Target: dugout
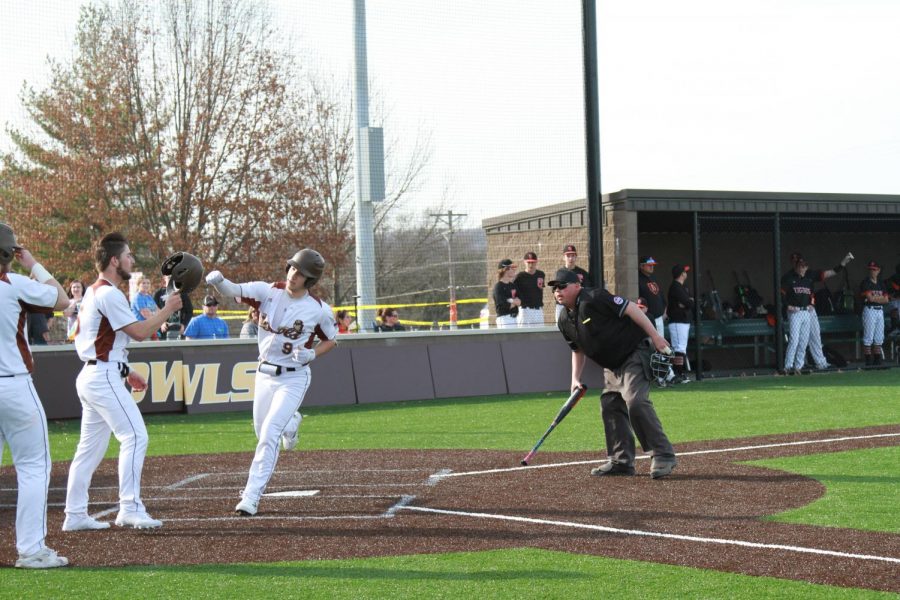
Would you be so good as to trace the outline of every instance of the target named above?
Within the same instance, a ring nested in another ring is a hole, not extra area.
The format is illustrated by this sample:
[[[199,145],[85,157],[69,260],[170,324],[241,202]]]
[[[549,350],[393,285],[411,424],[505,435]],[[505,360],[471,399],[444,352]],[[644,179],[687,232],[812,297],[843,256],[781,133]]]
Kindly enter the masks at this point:
[[[736,285],[751,285],[780,315],[779,279],[791,267],[789,257],[795,251],[801,252],[815,270],[833,267],[848,250],[857,257],[840,276],[829,279],[825,284],[835,293],[846,287],[855,292],[867,273],[865,265],[871,258],[884,265],[882,276],[889,276],[900,261],[900,196],[894,195],[626,189],[602,197],[602,226],[604,279],[608,290],[633,299],[638,295],[638,257],[651,254],[659,263],[655,274],[664,291],[671,282],[671,266],[678,262],[694,267],[687,284],[698,300],[716,290],[723,303],[737,307]],[[587,267],[587,206],[582,199],[485,219],[483,225],[488,241],[488,281],[493,285],[491,268],[504,256],[519,260],[525,251],[535,250],[544,260],[539,264],[548,276],[561,264],[561,245],[574,242],[579,249],[579,264]],[[769,331],[756,318],[705,319],[699,310],[692,332],[701,331],[700,343],[693,343],[695,364],[702,364],[704,351],[714,370],[774,367],[781,364],[783,335],[781,320]],[[852,360],[858,352],[853,315],[839,315],[822,322],[825,343],[833,342]],[[545,308],[553,302],[549,292],[545,296]]]

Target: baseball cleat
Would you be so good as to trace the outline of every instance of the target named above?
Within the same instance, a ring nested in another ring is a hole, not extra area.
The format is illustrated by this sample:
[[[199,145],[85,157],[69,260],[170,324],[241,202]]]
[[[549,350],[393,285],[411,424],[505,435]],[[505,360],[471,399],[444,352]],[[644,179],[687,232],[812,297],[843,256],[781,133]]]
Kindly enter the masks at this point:
[[[242,516],[254,516],[257,512],[258,505],[258,501],[253,501],[246,499],[242,499],[240,503],[235,507],[235,512]]]
[[[67,515],[62,526],[64,532],[82,531],[97,530],[101,530],[110,528],[109,522],[101,522],[87,515],[75,516],[77,515]]]
[[[125,513],[120,512],[114,523],[120,527],[131,527],[135,529],[153,529],[162,527],[163,522],[153,518],[145,512]]]
[[[282,445],[285,450],[291,450],[295,448],[299,440],[299,428],[303,418],[299,412],[295,412],[288,424],[282,435]]]
[[[651,462],[651,479],[657,479],[670,475],[678,463],[677,458],[673,456],[671,457],[654,457]]]
[[[602,476],[630,476],[635,474],[635,470],[633,466],[608,461],[602,465],[591,470],[591,475],[599,477]]]
[[[46,569],[66,566],[70,563],[67,558],[59,556],[55,551],[48,548],[44,548],[30,555],[24,556],[20,555],[15,564],[16,568],[33,569]]]

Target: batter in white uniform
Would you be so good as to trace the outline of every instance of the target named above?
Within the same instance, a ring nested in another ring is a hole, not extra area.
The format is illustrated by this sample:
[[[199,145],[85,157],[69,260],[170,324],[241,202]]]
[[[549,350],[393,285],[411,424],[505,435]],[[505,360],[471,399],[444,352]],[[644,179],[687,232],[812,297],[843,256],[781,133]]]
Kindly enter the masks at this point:
[[[45,545],[47,529],[47,497],[51,468],[46,416],[32,381],[33,360],[24,330],[27,311],[42,311],[61,310],[68,306],[68,299],[63,288],[27,250],[18,246],[13,230],[7,225],[0,223],[0,438],[9,445],[16,472],[18,491],[16,510],[16,545],[19,556],[15,567],[40,569],[66,566],[69,561]],[[8,271],[14,257],[37,281]]]
[[[256,514],[259,501],[274,471],[280,451],[280,442],[288,450],[296,445],[300,420],[299,408],[311,381],[309,362],[336,347],[337,328],[329,305],[310,295],[308,291],[321,276],[324,269],[324,258],[315,250],[303,249],[286,262],[286,281],[275,283],[255,282],[236,284],[224,278],[220,271],[210,271],[206,281],[224,295],[235,297],[259,310],[258,344],[259,350],[259,364],[255,380],[253,423],[258,442],[242,498],[234,510],[239,514],[249,517]]]
[[[108,529],[109,523],[96,520],[88,514],[88,491],[93,474],[104,456],[112,433],[120,443],[119,464],[119,509],[115,525],[141,529],[162,527],[162,522],[148,515],[140,495],[141,476],[148,443],[148,436],[141,413],[125,385],[126,381],[136,391],[146,390],[146,379],[128,367],[126,346],[130,338],[139,341],[150,338],[170,316],[182,306],[181,294],[170,294],[161,310],[145,321],[137,321],[124,294],[118,287],[129,279],[135,262],[127,241],[120,233],[110,233],[102,239],[95,253],[95,262],[100,278],[86,290],[79,313],[75,341],[77,355],[85,363],[75,383],[82,408],[80,439],[69,472],[63,531]]]

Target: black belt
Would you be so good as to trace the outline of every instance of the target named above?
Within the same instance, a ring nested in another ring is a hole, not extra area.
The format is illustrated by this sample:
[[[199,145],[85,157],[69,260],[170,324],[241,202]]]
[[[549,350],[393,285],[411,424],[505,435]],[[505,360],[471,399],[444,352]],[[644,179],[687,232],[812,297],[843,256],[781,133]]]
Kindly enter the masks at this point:
[[[15,377],[15,375],[11,375],[13,374],[9,375],[0,375],[0,378],[8,378]]]
[[[274,376],[280,376],[284,372],[294,372],[299,369],[295,367],[285,367],[264,361],[260,364],[268,365],[276,368],[275,369]]]
[[[120,376],[124,378],[128,376],[130,372],[130,366],[126,363],[117,363],[119,366],[119,372]],[[99,363],[108,362],[106,361],[100,361],[93,359],[91,359],[85,362],[89,365],[96,365]]]
[[[865,305],[865,308],[870,308],[878,310],[883,310],[883,306],[881,305]]]
[[[524,306],[520,308],[522,308],[534,310],[540,310],[543,308],[540,306]]]

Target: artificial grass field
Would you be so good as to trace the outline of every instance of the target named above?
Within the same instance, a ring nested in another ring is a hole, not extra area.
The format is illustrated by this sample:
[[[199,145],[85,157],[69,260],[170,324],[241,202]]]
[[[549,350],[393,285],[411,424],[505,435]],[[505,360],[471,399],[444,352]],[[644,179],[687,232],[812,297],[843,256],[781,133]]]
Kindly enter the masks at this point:
[[[352,560],[246,565],[223,565],[106,569],[69,569],[35,573],[0,569],[0,597],[194,597],[439,598],[590,598],[613,597],[666,598],[874,598],[894,595],[696,569],[522,548],[516,550]],[[768,377],[712,380],[653,392],[652,397],[672,443],[764,435],[900,423],[900,369],[886,371],[839,373],[801,377]],[[558,393],[342,407],[305,407],[299,449],[453,448],[527,450],[548,425],[566,396]],[[811,505],[772,518],[812,524],[899,532],[898,501],[898,447],[893,447],[753,462],[760,465],[792,471],[821,480],[827,487],[826,496]],[[250,451],[256,446],[248,412],[214,415],[159,415],[147,417],[151,455]],[[590,393],[542,447],[541,452],[598,450],[603,445],[596,393]],[[78,437],[78,421],[49,423],[53,460],[70,460]],[[118,452],[114,439],[108,456]]]

